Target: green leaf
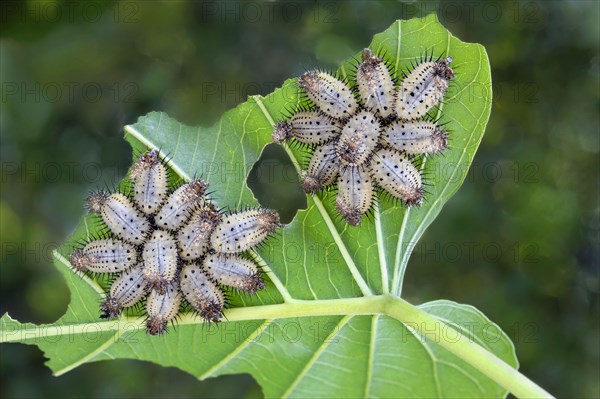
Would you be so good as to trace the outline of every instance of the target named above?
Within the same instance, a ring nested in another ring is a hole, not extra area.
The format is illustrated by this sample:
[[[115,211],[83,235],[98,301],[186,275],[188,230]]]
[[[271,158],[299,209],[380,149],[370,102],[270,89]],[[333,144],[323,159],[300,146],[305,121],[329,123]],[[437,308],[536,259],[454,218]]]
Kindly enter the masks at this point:
[[[473,307],[443,300],[412,306],[400,298],[404,272],[414,245],[463,181],[484,132],[491,108],[491,75],[486,52],[481,45],[463,43],[443,28],[434,16],[398,22],[374,38],[370,48],[388,55],[394,69],[404,68],[426,52],[452,55],[457,73],[439,116],[452,132],[451,148],[441,157],[428,158],[423,166],[432,183],[423,206],[408,210],[385,201],[378,203],[372,221],[364,221],[360,228],[350,228],[335,217],[332,197],[325,194],[308,198],[308,207],[255,255],[268,275],[267,289],[254,296],[234,296],[226,322],[209,326],[193,315],[185,314],[171,333],[156,338],[143,333],[143,317],[131,316],[114,321],[98,321],[98,302],[103,293],[103,283],[73,274],[66,256],[72,250],[67,244],[55,252],[55,263],[67,281],[72,297],[66,314],[51,325],[22,324],[5,315],[0,319],[1,341],[38,345],[48,358],[48,366],[58,376],[84,363],[121,358],[145,360],[166,366],[175,366],[201,379],[226,374],[250,373],[262,387],[266,397],[357,397],[361,396],[414,397],[503,397],[509,387],[516,395],[549,395],[517,372],[515,349],[506,334]],[[171,168],[185,180],[199,174],[209,181],[216,202],[222,207],[236,208],[257,203],[246,183],[248,173],[271,138],[273,122],[282,118],[286,108],[297,105],[300,97],[293,78],[266,97],[256,96],[225,114],[214,127],[188,127],[162,113],[152,112],[124,130],[135,152],[157,147],[169,155]],[[89,237],[93,219],[87,215],[70,240]],[[286,147],[293,163],[298,167],[304,154]],[[340,67],[341,74],[349,73],[349,62]]]

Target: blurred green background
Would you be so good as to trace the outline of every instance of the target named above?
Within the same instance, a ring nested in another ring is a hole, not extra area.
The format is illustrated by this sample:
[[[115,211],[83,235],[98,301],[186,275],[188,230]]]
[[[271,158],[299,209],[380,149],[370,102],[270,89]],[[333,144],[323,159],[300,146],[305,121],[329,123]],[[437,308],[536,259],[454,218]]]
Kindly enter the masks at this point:
[[[130,148],[122,138],[121,127],[152,110],[163,110],[184,123],[208,125],[251,94],[267,94],[284,81],[315,65],[333,67],[365,46],[396,19],[406,19],[436,12],[444,26],[464,41],[484,43],[490,57],[494,87],[494,102],[490,122],[468,179],[426,233],[412,257],[403,294],[414,304],[441,297],[474,305],[505,329],[515,343],[523,372],[558,397],[599,397],[600,318],[599,312],[600,214],[599,196],[600,106],[600,5],[597,1],[489,2],[471,1],[463,2],[329,1],[254,2],[178,1],[2,2],[0,29],[1,106],[0,283],[0,313],[8,312],[19,321],[52,322],[62,315],[70,298],[63,281],[52,265],[51,250],[69,235],[83,211],[81,202],[90,189],[119,181],[130,163]],[[60,378],[52,377],[38,348],[20,345],[1,345],[1,397],[261,397],[261,390],[249,376],[230,376],[200,382],[182,372],[136,361],[101,362],[80,367]],[[264,153],[262,166],[275,171],[250,177],[259,197],[269,189],[264,205],[279,209],[289,219],[305,202],[291,178],[285,154],[275,146]]]

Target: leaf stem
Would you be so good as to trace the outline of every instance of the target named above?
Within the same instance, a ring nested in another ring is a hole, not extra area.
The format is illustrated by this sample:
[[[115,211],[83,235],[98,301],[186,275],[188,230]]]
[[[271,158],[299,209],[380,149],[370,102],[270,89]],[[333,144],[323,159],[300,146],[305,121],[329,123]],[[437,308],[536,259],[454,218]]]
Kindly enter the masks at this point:
[[[398,297],[383,295],[365,297],[324,300],[296,300],[280,304],[236,308],[226,311],[226,322],[322,316],[386,315],[395,319],[419,333],[422,339],[427,339],[441,346],[472,366],[519,398],[553,398],[550,394],[511,366],[473,341],[469,336],[452,334],[451,339],[445,334],[437,334],[432,338],[432,331],[439,331],[439,324],[444,322]],[[40,326],[19,328],[20,324],[4,315],[0,332],[0,342],[13,342],[26,341],[30,344],[45,337],[84,333],[89,330],[90,324],[94,324],[94,331],[131,331],[145,328],[144,317],[124,318],[113,321],[72,325]],[[179,324],[201,324],[200,319],[193,314],[182,315]],[[11,328],[12,321],[17,325]]]

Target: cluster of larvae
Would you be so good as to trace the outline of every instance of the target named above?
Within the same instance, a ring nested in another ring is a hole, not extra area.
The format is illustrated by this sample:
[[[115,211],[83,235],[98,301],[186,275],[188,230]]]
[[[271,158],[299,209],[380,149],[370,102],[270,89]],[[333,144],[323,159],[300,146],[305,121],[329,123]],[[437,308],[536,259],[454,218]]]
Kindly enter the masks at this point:
[[[265,287],[260,271],[246,252],[260,244],[280,226],[278,213],[269,210],[258,209],[222,214],[206,196],[207,182],[198,179],[169,190],[167,169],[161,160],[156,149],[142,155],[128,173],[132,183],[130,196],[120,193],[110,193],[101,190],[88,195],[87,204],[90,211],[98,214],[106,228],[106,237],[85,243],[70,255],[71,266],[79,272],[108,273],[114,276],[108,293],[101,305],[101,318],[117,318],[123,309],[142,304],[147,312],[147,333],[154,335],[163,333],[185,305],[184,300],[205,320],[216,322],[221,320],[226,303],[225,286],[252,294]]]
[[[310,162],[302,174],[303,189],[307,193],[312,194],[337,182],[336,208],[347,223],[357,226],[372,206],[375,185],[408,206],[421,205],[423,197],[423,181],[420,171],[413,163],[417,156],[439,153],[447,147],[448,133],[427,115],[429,111],[440,104],[454,75],[450,67],[451,57],[435,60],[421,60],[396,83],[382,57],[375,56],[370,49],[365,49],[356,71],[356,84],[351,86],[327,73],[316,70],[306,72],[297,80],[300,87],[315,106],[295,112],[287,120],[277,123],[273,135],[274,142],[282,142],[292,139],[314,148]]]

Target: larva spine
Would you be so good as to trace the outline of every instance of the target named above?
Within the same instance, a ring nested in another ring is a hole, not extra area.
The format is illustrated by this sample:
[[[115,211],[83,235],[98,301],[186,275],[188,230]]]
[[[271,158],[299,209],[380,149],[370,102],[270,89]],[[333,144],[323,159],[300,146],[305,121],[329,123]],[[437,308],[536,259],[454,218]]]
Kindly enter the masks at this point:
[[[146,323],[146,332],[151,335],[159,335],[167,332],[169,322],[173,321],[178,315],[181,302],[181,294],[179,290],[179,283],[175,281],[168,284],[165,288],[164,294],[154,290],[147,297],[146,308],[148,316]]]
[[[232,287],[236,289],[245,291],[252,294],[264,288],[265,284],[257,267],[252,261],[236,255],[212,254],[206,257],[203,263],[203,268],[212,279],[220,284]]]
[[[438,61],[424,62],[416,66],[403,80],[398,89],[395,108],[397,114],[400,119],[411,120],[423,117],[429,110],[438,105],[443,98],[448,87],[449,80],[453,78],[454,74],[449,65],[452,61],[452,56]]]
[[[145,244],[143,248],[142,255],[144,262],[143,273],[151,288],[161,293],[164,293],[165,288],[175,277],[177,272],[178,262],[177,244],[175,240],[168,231],[160,230],[155,230]]]
[[[376,147],[380,131],[380,123],[374,114],[369,111],[363,110],[348,120],[343,129],[336,147],[336,153],[343,165],[352,166],[362,165],[368,158]]]
[[[373,187],[368,169],[362,166],[350,166],[342,169],[338,182],[338,194],[336,198],[336,206],[338,211],[344,220],[351,225],[358,226],[360,223],[364,214],[371,208],[373,199]]]
[[[141,212],[139,212],[127,197],[120,193],[109,194],[103,191],[97,191],[89,196],[87,201],[90,211],[99,213],[107,227],[117,236],[124,240],[136,245],[142,244],[146,238],[150,230],[150,226],[148,222]]]
[[[307,111],[294,114],[290,121],[278,122],[272,135],[274,142],[282,142],[292,138],[302,143],[319,145],[324,143],[339,136],[342,127],[338,121],[326,115],[316,111]]]
[[[145,279],[140,266],[135,266],[123,272],[112,284],[109,294],[101,304],[101,318],[113,319],[117,317],[121,314],[123,308],[127,308],[135,305],[147,294],[147,283]]]
[[[135,249],[132,245],[120,240],[109,238],[89,242],[83,248],[75,250],[70,256],[70,262],[74,269],[81,271],[89,271],[95,273],[114,273],[121,272],[133,266],[137,261],[137,253]]]
[[[183,185],[171,194],[154,219],[157,226],[164,229],[171,230],[179,229],[189,218],[195,209],[204,205],[205,195],[208,184],[203,180],[199,179]]]
[[[438,153],[447,148],[448,142],[448,135],[446,131],[433,122],[427,121],[403,121],[399,120],[394,122],[385,128],[380,138],[380,143],[410,155],[423,154],[433,154]]]
[[[336,142],[334,142],[317,147],[312,156],[307,169],[302,171],[301,177],[303,190],[309,194],[313,194],[322,188],[334,184],[339,174],[340,163],[336,154]]]
[[[164,201],[168,190],[168,184],[167,180],[168,176],[166,168],[160,160],[158,150],[155,149],[140,156],[138,160],[131,169],[129,175],[133,183],[133,199],[135,203],[141,211],[148,215],[153,215],[159,210],[161,205]]]
[[[394,82],[382,58],[376,57],[370,49],[367,48],[363,50],[362,61],[357,70],[356,79],[360,96],[364,101],[364,107],[374,113],[378,116],[385,119],[394,113],[394,109],[395,91]]]
[[[205,320],[215,322],[221,321],[225,302],[225,298],[223,293],[219,287],[204,273],[199,265],[194,263],[183,265],[181,272],[181,290],[185,298],[192,306]]]
[[[299,86],[305,91],[312,102],[325,114],[338,119],[343,118],[347,118],[354,114],[358,108],[358,103],[351,90],[340,80],[324,72],[316,71],[308,71],[301,76],[298,81]]]
[[[372,176],[376,183],[394,197],[403,201],[407,206],[420,205],[423,198],[423,191],[421,175],[418,170],[405,155],[394,150],[384,148],[376,152],[373,158]]]
[[[218,252],[225,253],[237,253],[249,250],[257,246],[262,242],[279,227],[281,226],[277,212],[264,209],[255,209],[234,213],[224,216],[211,235],[211,247]]]

